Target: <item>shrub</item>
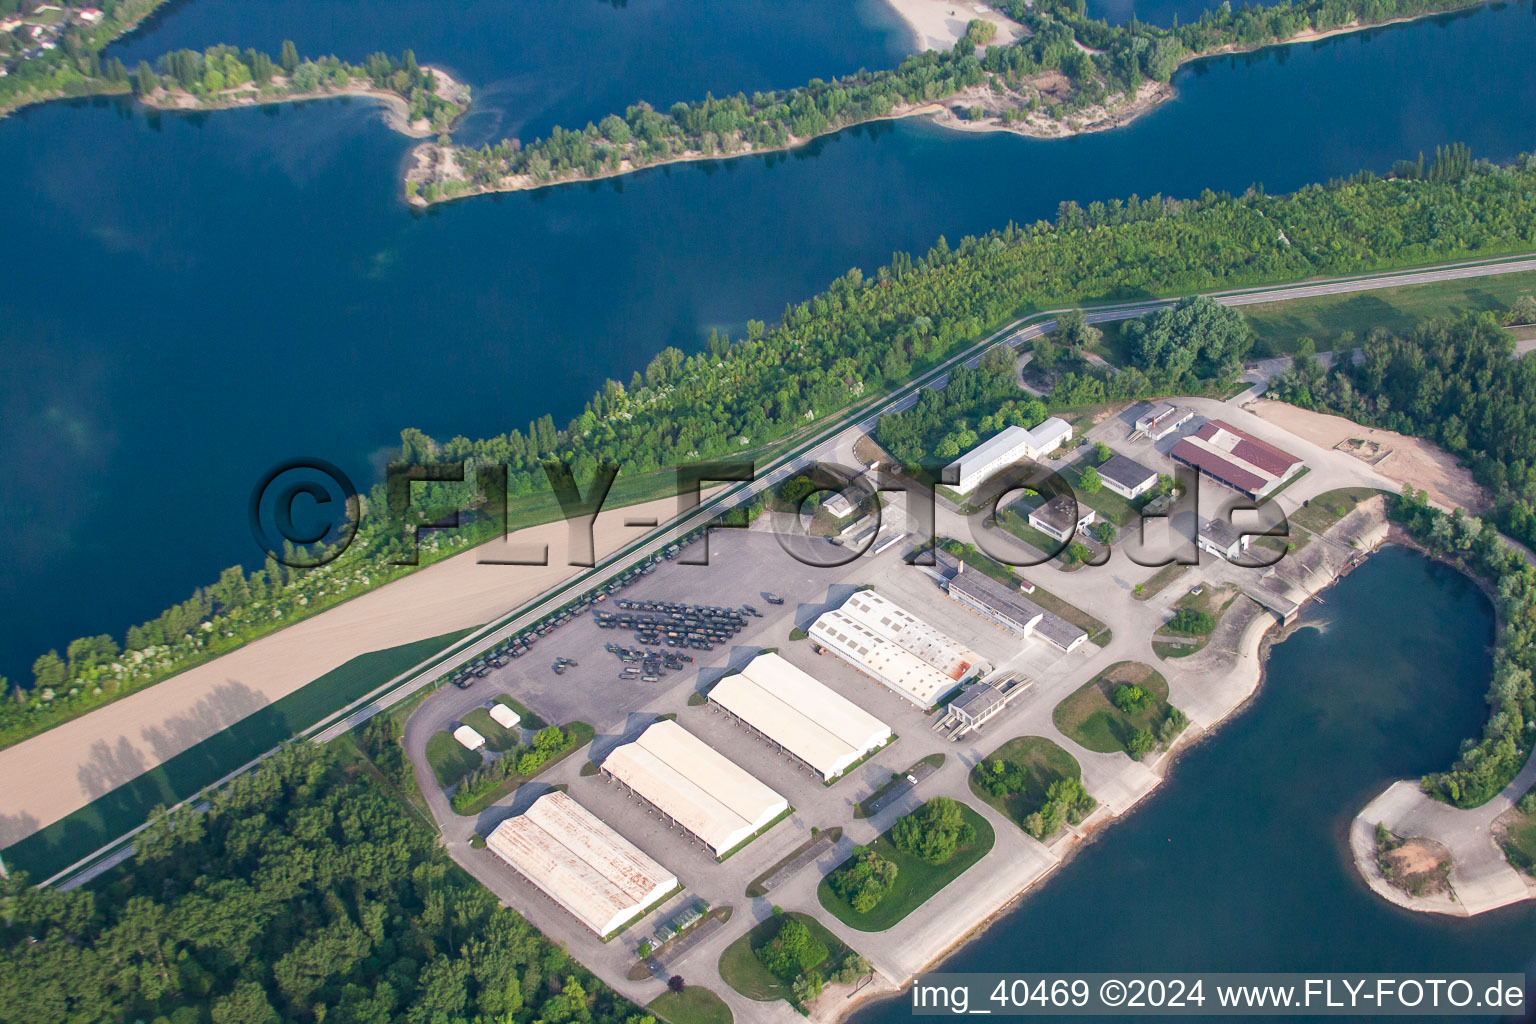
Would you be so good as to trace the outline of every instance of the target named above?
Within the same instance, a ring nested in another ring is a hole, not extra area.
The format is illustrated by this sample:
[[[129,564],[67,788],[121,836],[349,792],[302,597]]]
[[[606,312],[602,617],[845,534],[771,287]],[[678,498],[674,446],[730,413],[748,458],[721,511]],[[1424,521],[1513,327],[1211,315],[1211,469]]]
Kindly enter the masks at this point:
[[[811,971],[825,960],[829,954],[827,946],[812,934],[807,926],[800,920],[786,915],[781,918],[782,923],[775,937],[756,951],[757,958],[767,971],[786,981],[792,981]]]
[[[827,878],[833,892],[850,904],[857,913],[867,913],[874,909],[889,893],[898,873],[898,866],[866,847],[856,847],[852,857]]]
[[[1143,729],[1135,729],[1127,742],[1127,750],[1131,757],[1140,761],[1146,754],[1152,751],[1155,745],[1155,739],[1150,731]]]
[[[900,850],[918,857],[932,864],[946,863],[960,847],[975,842],[975,828],[964,819],[960,803],[951,798],[937,797],[898,820],[891,830],[891,842]]]
[[[1214,630],[1216,623],[1214,617],[1209,614],[1193,608],[1185,607],[1178,610],[1168,624],[1169,629],[1179,633],[1205,635],[1210,633]]]
[[[1116,687],[1112,695],[1112,701],[1116,707],[1127,714],[1131,714],[1144,710],[1151,704],[1152,696],[1148,691],[1139,685],[1125,684]]]

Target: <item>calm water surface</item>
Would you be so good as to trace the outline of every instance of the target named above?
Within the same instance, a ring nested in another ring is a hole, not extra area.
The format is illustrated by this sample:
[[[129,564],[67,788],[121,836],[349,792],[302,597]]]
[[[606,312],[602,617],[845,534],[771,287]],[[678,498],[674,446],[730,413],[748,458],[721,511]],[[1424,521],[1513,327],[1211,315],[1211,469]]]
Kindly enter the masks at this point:
[[[1177,99],[1125,129],[1061,142],[947,132],[921,121],[849,130],[786,155],[656,169],[622,179],[456,203],[421,215],[399,202],[398,175],[411,143],[383,128],[371,103],[345,100],[190,116],[149,115],[115,100],[45,105],[0,123],[0,183],[12,251],[25,257],[0,283],[0,445],[9,457],[0,503],[9,551],[0,575],[0,674],[26,680],[33,657],[80,634],[122,630],[183,597],[226,565],[258,557],[243,520],[250,485],[275,461],[306,453],[335,460],[361,483],[405,425],[442,437],[495,435],[547,412],[568,419],[606,375],[625,379],[666,344],[694,348],[712,327],[739,330],[749,317],[771,320],[851,266],[876,267],[893,252],[1052,214],[1060,200],[1245,188],[1256,180],[1276,191],[1391,161],[1456,138],[1501,161],[1531,146],[1536,93],[1536,20],[1528,3],[1202,64],[1179,73]],[[486,88],[496,132],[591,117],[645,95],[660,104],[710,88],[784,84],[892,60],[906,36],[873,6],[709,4],[707,32],[681,3],[465,5],[451,18],[422,3],[196,3],[181,4],[120,47],[127,57],[224,39],[274,48],[282,38],[352,56],[409,45]],[[688,56],[720,50],[718,63]]]
[[[942,966],[945,971],[1523,971],[1536,976],[1536,904],[1521,904],[1465,921],[1404,911],[1372,894],[1358,878],[1345,846],[1352,816],[1390,781],[1442,767],[1454,758],[1459,737],[1477,732],[1491,663],[1492,613],[1482,593],[1463,577],[1408,550],[1388,547],[1308,610],[1303,627],[1273,649],[1262,689],[1247,710],[1181,758],[1167,783],[1143,806],[1083,850],[1038,891]],[[890,1000],[855,1015],[854,1024],[885,1024],[913,1019],[905,1003]]]

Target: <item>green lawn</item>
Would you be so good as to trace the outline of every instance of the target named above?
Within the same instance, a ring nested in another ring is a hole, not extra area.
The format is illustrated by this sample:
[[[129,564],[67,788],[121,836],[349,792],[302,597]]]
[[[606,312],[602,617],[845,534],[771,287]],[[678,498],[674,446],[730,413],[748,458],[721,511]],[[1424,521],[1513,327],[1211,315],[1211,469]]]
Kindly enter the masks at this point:
[[[847,954],[848,947],[811,915],[797,912],[788,912],[780,916],[769,917],[734,942],[722,953],[718,966],[721,977],[736,991],[747,998],[762,1002],[769,1002],[780,999],[792,1002],[791,986],[768,971],[757,958],[755,951],[776,937],[783,920],[792,917],[804,923],[813,935],[828,948],[829,954],[822,966],[838,964]]]
[[[1307,504],[1289,516],[1289,521],[1312,533],[1319,534],[1336,524],[1357,507],[1360,503],[1381,492],[1377,488],[1363,487],[1351,487],[1327,491],[1309,500]]]
[[[1034,736],[1012,738],[990,753],[973,768],[969,778],[971,793],[1021,826],[1025,818],[1039,810],[1044,801],[1048,784],[1063,778],[1081,779],[1081,769],[1077,759],[1050,739]],[[1024,790],[995,798],[979,786],[977,776],[991,761],[999,759],[1024,765],[1028,771],[1028,781]]]
[[[548,726],[547,722],[509,695],[501,694],[496,697],[495,701],[508,707],[518,714],[521,720],[519,726],[536,732]]]
[[[674,1024],[733,1024],[733,1016],[727,1004],[711,990],[700,986],[687,985],[681,993],[665,992],[646,1006],[658,1019]]]
[[[1103,753],[1124,752],[1132,730],[1140,728],[1154,733],[1167,714],[1168,685],[1164,677],[1150,666],[1128,661],[1112,665],[1059,703],[1053,712],[1053,721],[1061,732],[1089,750]],[[1150,692],[1154,698],[1148,707],[1129,716],[1116,707],[1109,697],[1119,684],[1137,684]]]
[[[169,806],[194,795],[230,772],[460,640],[473,630],[467,629],[371,653],[353,659],[106,794],[4,851],[7,869],[24,870],[40,881],[145,821],[157,805]]]
[[[568,739],[566,747],[558,754],[546,761],[536,772],[527,776],[514,772],[494,788],[486,792],[462,809],[456,809],[456,813],[467,816],[477,814],[526,782],[547,771],[574,752],[586,747],[594,737],[596,731],[590,724],[583,722],[572,722],[561,726]],[[431,755],[429,740],[429,762]]]
[[[485,737],[489,749],[498,752],[505,752],[517,745],[518,737],[515,733],[503,727],[492,718],[485,708],[477,708],[464,715],[462,721]]]
[[[1342,332],[1352,331],[1356,346],[1377,326],[1400,332],[1409,330],[1424,318],[1453,316],[1466,311],[1506,311],[1520,294],[1536,294],[1536,272],[1523,272],[1467,280],[1438,282],[1348,294],[1314,297],[1242,307],[1261,342],[1273,354],[1293,353],[1301,336],[1312,336],[1319,352],[1336,348]]]
[[[465,749],[446,729],[436,733],[428,739],[426,746],[426,758],[439,784],[445,788],[451,787],[472,770],[480,766],[483,760],[482,753]]]
[[[1141,516],[1140,507],[1150,501],[1150,494],[1146,494],[1134,501],[1129,501],[1104,486],[1091,494],[1081,487],[1082,472],[1088,463],[1079,461],[1066,469],[1061,475],[1073,489],[1079,502],[1093,509],[1101,519],[1121,527],[1135,523]]]
[[[1205,647],[1225,614],[1241,594],[1235,587],[1221,587],[1205,584],[1198,595],[1187,591],[1174,605],[1174,609],[1190,608],[1210,615],[1214,621],[1211,633],[1191,633],[1178,630],[1166,623],[1155,632],[1159,636],[1183,639],[1185,643],[1153,640],[1153,647],[1158,656],[1164,658],[1186,657],[1197,652]]]
[[[1522,813],[1517,809],[1511,812],[1507,830],[1502,842],[1507,858],[1514,867],[1536,877],[1536,808],[1530,813]],[[1536,793],[1536,786],[1526,794]]]
[[[992,847],[995,841],[993,829],[983,816],[965,804],[961,804],[963,816],[976,830],[976,840],[969,846],[960,848],[951,859],[943,864],[935,865],[898,850],[885,832],[868,846],[880,855],[898,866],[898,874],[890,892],[871,912],[860,914],[833,892],[825,878],[818,884],[817,894],[821,905],[849,927],[866,932],[883,931],[893,927],[983,857]]]

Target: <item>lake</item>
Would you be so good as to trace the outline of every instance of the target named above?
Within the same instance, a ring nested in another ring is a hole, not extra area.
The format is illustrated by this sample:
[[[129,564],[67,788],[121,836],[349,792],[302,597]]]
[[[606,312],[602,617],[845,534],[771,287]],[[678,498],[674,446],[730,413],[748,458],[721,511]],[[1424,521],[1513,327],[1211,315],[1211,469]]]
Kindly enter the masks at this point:
[[[1387,547],[1308,608],[1298,629],[1271,650],[1265,682],[1249,706],[1178,760],[1167,782],[1125,820],[1114,824],[977,939],[942,964],[945,971],[1113,972],[1180,971],[1536,972],[1536,905],[1527,902],[1467,920],[1401,910],[1370,892],[1352,865],[1345,836],[1353,816],[1392,780],[1443,768],[1455,758],[1458,741],[1480,729],[1491,663],[1492,607],[1476,586],[1459,574],[1404,548]],[[913,1019],[905,1002],[888,1000],[853,1015],[853,1024],[882,1024]],[[1401,614],[1408,594],[1414,614]]]
[[[1536,19],[1527,3],[1192,65],[1177,75],[1178,98],[1125,129],[1063,141],[948,132],[921,120],[852,129],[780,155],[655,169],[612,181],[460,202],[420,215],[400,202],[399,173],[411,142],[386,130],[371,102],[345,100],[187,116],[148,114],[119,99],[48,104],[0,123],[0,189],[13,198],[6,227],[20,265],[0,283],[0,442],[9,457],[0,503],[11,553],[0,576],[0,675],[26,680],[33,657],[84,633],[121,632],[213,579],[221,567],[260,557],[244,522],[248,490],[273,463],[300,454],[332,459],[362,484],[406,425],[443,437],[496,435],[549,412],[564,422],[608,375],[625,379],[667,344],[694,349],[711,328],[740,331],[748,318],[772,319],[853,265],[873,269],[894,252],[1053,214],[1060,201],[1265,186],[1276,192],[1462,140],[1478,155],[1505,161],[1531,143],[1529,110],[1536,108]],[[878,5],[713,4],[703,24],[682,3],[470,5],[448,18],[422,4],[193,2],[175,6],[118,47],[126,59],[220,39],[275,49],[283,37],[350,57],[413,45],[420,60],[445,63],[482,91],[481,135],[587,120],[645,95],[659,105],[709,89],[767,87],[894,61],[907,35]]]

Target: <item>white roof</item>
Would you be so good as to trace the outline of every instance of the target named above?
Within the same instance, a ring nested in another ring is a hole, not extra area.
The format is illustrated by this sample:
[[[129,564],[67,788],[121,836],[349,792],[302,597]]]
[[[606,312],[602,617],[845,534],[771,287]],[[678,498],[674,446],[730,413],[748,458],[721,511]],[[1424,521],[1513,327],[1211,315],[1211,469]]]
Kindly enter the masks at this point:
[[[485,746],[486,741],[478,731],[467,725],[460,725],[453,732],[453,738],[466,748],[472,751],[478,750]]]
[[[899,693],[925,708],[930,706],[955,685],[955,681],[913,654],[838,611],[831,611],[820,616],[808,631],[812,639]]]
[[[916,656],[952,680],[959,680],[977,666],[986,664],[982,656],[873,590],[857,592],[846,601],[839,611]]]
[[[487,847],[598,935],[608,935],[678,885],[676,877],[563,792],[549,792],[537,799],[526,812],[503,821],[487,839]]]
[[[710,698],[812,767],[826,779],[833,778],[890,737],[890,727],[774,653],[762,653],[755,658],[738,674],[725,677],[710,691]]]
[[[489,713],[491,718],[500,725],[507,729],[516,728],[520,722],[520,716],[508,706],[499,702],[492,704]]]
[[[1029,432],[1019,425],[1013,425],[996,434],[959,458],[952,465],[960,467],[962,477],[968,468],[986,465],[997,459],[1014,457],[1023,453],[1030,440]]]
[[[664,720],[651,725],[634,741],[614,749],[603,762],[603,768],[719,853],[730,851],[789,808],[786,799],[673,721]]]
[[[1028,432],[1032,447],[1041,454],[1052,451],[1072,435],[1072,427],[1068,422],[1058,417],[1049,417]]]

